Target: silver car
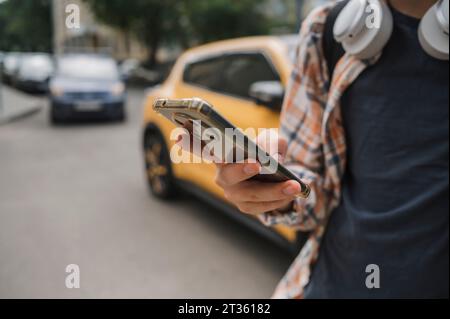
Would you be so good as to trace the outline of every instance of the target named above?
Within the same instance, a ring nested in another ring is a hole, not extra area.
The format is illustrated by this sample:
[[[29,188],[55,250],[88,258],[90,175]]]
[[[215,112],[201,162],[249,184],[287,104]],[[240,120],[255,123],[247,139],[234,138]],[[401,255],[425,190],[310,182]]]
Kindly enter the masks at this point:
[[[7,53],[3,61],[3,73],[4,81],[9,84],[12,84],[15,80],[22,56],[22,53],[14,52],[10,53]]]
[[[20,62],[16,77],[16,86],[20,89],[32,93],[48,93],[49,81],[54,72],[54,63],[52,58],[49,54],[41,53],[37,53],[35,54],[28,54],[23,56]]]

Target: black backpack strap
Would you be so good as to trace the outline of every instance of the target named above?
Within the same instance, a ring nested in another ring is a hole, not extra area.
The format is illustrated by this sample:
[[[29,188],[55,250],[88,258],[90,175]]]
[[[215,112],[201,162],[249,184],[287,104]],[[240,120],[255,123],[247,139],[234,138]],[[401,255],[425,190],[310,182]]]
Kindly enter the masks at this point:
[[[335,22],[339,14],[345,6],[350,0],[345,0],[343,1],[339,1],[331,10],[326,20],[324,33],[323,40],[323,47],[325,58],[327,62],[329,77],[330,81],[331,81],[335,68],[340,59],[344,56],[345,52],[341,44],[337,42],[334,38],[333,30]]]

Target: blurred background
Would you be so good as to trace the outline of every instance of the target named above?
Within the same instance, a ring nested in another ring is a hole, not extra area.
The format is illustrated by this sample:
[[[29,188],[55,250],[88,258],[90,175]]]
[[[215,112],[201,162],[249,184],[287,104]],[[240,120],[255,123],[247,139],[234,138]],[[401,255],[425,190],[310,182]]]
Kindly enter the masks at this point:
[[[297,34],[302,21],[313,8],[327,1],[316,0],[0,0],[0,298],[197,298],[268,298],[296,254],[221,213],[217,207],[185,194],[175,201],[161,201],[149,196],[143,167],[142,144],[143,110],[147,94],[166,80],[178,58],[188,49],[219,40],[266,35],[275,37]],[[65,287],[65,267],[70,264],[80,265],[81,286],[78,290]]]

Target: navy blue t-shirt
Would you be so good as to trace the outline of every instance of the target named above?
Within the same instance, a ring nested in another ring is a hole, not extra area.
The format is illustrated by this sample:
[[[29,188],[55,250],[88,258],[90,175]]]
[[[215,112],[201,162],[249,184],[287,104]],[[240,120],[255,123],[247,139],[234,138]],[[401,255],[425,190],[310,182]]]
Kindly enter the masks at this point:
[[[449,297],[449,67],[448,62],[436,60],[426,54],[420,46],[417,33],[419,20],[406,16],[394,11],[395,29],[380,61],[362,74],[343,96],[341,106],[348,147],[348,162],[342,186],[342,200],[340,205],[332,214],[321,246],[319,258],[312,271],[311,283],[305,289],[305,298],[411,298]],[[366,267],[374,263],[379,269],[379,288],[367,288],[365,279],[374,273],[372,269],[366,274]]]

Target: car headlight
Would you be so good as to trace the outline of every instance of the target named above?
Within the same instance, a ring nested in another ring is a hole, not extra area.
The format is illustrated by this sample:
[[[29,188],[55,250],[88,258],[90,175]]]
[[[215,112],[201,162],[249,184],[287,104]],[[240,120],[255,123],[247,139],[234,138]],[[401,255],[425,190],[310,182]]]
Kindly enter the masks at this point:
[[[119,96],[123,94],[125,90],[125,87],[123,83],[117,83],[111,87],[111,93],[115,96]]]
[[[55,86],[51,86],[50,88],[50,92],[52,96],[59,97],[64,95],[64,91],[61,87]]]

